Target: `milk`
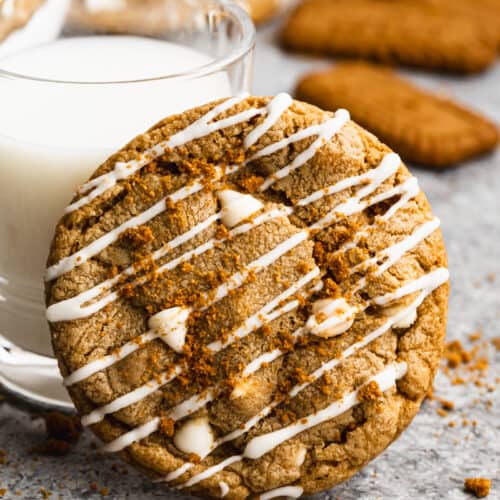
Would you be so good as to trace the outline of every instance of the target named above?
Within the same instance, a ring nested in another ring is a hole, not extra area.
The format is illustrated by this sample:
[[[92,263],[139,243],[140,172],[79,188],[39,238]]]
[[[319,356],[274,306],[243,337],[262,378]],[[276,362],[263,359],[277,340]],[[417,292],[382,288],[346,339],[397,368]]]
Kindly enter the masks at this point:
[[[81,183],[111,154],[119,149],[135,136],[166,116],[232,94],[228,76],[224,71],[201,78],[130,83],[89,84],[36,82],[19,79],[0,78],[0,333],[26,349],[43,354],[51,354],[49,335],[44,313],[42,276],[55,226],[76,187]],[[169,42],[130,36],[98,37],[100,36],[63,39],[1,59],[0,68],[5,71],[52,80],[106,82],[155,78],[184,72],[212,62],[209,57],[192,49]]]

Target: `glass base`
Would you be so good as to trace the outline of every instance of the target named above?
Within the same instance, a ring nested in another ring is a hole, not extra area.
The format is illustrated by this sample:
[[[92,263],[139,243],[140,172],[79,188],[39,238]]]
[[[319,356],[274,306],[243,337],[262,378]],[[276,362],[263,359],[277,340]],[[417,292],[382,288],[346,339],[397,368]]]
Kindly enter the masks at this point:
[[[4,337],[0,336],[0,387],[9,393],[27,403],[44,409],[68,412],[75,409],[63,385],[61,376],[55,359],[31,353],[15,346]]]

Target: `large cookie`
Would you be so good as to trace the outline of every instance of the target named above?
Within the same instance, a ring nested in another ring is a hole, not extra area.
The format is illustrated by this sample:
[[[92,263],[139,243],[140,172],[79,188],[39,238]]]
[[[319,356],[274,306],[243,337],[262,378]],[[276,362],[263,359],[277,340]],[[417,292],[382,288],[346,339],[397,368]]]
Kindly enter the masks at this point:
[[[497,57],[499,40],[498,25],[492,10],[489,15],[472,15],[464,9],[450,6],[448,0],[304,0],[296,8],[284,26],[282,33],[283,44],[290,49],[331,55],[369,58],[388,63],[399,63],[419,67],[465,73],[471,73],[481,71],[493,64]],[[479,9],[482,1],[472,3],[471,9]]]
[[[14,31],[24,26],[31,18],[34,13],[45,0],[0,0],[0,42],[3,40]]]
[[[297,86],[296,94],[298,98],[326,109],[348,108],[356,121],[373,132],[402,155],[405,160],[437,168],[452,166],[475,156],[489,152],[496,148],[500,140],[497,126],[484,117],[451,100],[425,91],[400,78],[389,69],[368,63],[358,62],[339,64],[332,68],[304,76]]]
[[[159,35],[171,30],[175,30],[187,23],[200,21],[192,18],[191,13],[192,5],[189,1],[181,2],[177,0],[78,0],[73,3],[70,15],[70,23],[74,31],[120,32],[128,32],[146,35]],[[237,0],[237,3],[248,11],[256,23],[262,23],[272,18],[285,8],[291,0]]]
[[[46,272],[48,313],[55,350],[67,387],[84,421],[105,442],[105,450],[117,453],[156,479],[187,492],[215,498],[298,496],[323,490],[349,478],[396,439],[417,412],[438,368],[445,331],[448,294],[446,256],[438,223],[417,183],[395,153],[353,122],[344,109],[332,114],[280,94],[275,98],[240,97],[214,103],[166,119],[111,157],[79,191],[57,228]]]

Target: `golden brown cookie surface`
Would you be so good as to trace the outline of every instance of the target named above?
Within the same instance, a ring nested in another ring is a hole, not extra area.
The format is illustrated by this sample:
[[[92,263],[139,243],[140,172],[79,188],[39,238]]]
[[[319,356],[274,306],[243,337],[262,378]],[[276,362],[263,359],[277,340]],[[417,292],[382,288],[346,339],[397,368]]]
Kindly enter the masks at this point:
[[[462,106],[452,101],[424,91],[397,77],[391,70],[365,63],[344,63],[322,72],[308,75],[299,82],[296,92],[298,98],[326,109],[336,109],[343,106],[351,111],[353,118],[399,152],[405,160],[433,167],[443,167],[454,165],[471,157],[489,152],[496,147],[499,141],[498,129],[495,124]]]
[[[108,160],[82,188],[58,226],[47,269],[47,297],[54,347],[69,390],[85,422],[106,442],[107,451],[115,451],[152,476],[196,495],[239,499],[262,494],[292,496],[324,490],[348,478],[388,446],[411,421],[430,386],[440,358],[446,320],[447,284],[446,258],[438,223],[417,183],[397,157],[377,139],[350,121],[347,112],[328,113],[280,94],[275,98],[239,98],[208,105],[165,120]]]
[[[0,42],[3,40],[14,31],[24,26],[31,18],[34,13],[45,0],[0,0]]]
[[[286,23],[282,33],[282,42],[290,49],[341,56],[371,58],[387,63],[398,63],[426,68],[468,73],[478,72],[490,66],[497,58],[499,37],[497,23],[493,21],[488,22],[485,16],[478,17],[470,15],[465,10],[449,7],[435,7],[439,0],[424,0],[419,2],[386,0],[304,0],[295,10]]]

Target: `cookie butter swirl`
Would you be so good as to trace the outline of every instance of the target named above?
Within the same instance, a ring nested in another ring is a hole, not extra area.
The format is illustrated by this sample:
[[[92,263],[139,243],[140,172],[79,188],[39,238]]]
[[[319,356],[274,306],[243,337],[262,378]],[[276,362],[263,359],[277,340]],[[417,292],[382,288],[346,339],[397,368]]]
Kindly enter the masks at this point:
[[[272,223],[287,223],[306,209],[315,216],[292,231],[209,290],[198,293],[181,306],[174,305],[149,316],[149,330],[128,341],[112,353],[85,364],[65,378],[66,386],[77,384],[123,360],[156,339],[161,339],[176,355],[174,364],[144,384],[93,410],[81,419],[85,426],[97,424],[110,415],[140,402],[187,374],[190,368],[185,361],[190,322],[263,275],[278,262],[346,219],[383,206],[384,210],[374,215],[372,222],[361,227],[331,255],[336,256],[357,248],[380,225],[391,220],[419,195],[420,190],[415,177],[399,176],[401,161],[395,153],[385,153],[378,165],[359,175],[348,176],[291,202],[289,206],[267,203],[264,194],[277,184],[292,180],[349,122],[348,111],[340,110],[320,123],[306,126],[282,139],[274,141],[272,131],[294,102],[282,93],[262,107],[236,110],[246,97],[229,98],[183,129],[127,162],[119,162],[108,172],[88,182],[79,189],[79,198],[67,208],[68,215],[92,203],[120,182],[130,178],[161,156],[196,140],[238,125],[255,123],[241,140],[249,158],[239,165],[216,165],[209,182],[216,184],[239,174],[253,163],[305,143],[291,162],[264,177],[254,195],[225,188],[215,190],[220,209],[156,249],[150,257],[151,262],[163,261],[153,274],[159,276],[201,256],[209,257],[215,249]],[[448,280],[448,271],[442,267],[429,268],[417,278],[374,297],[365,293],[374,278],[380,277],[432,235],[440,227],[437,218],[424,218],[417,222],[410,233],[399,236],[378,251],[370,253],[348,269],[341,295],[334,297],[323,296],[327,274],[320,263],[301,269],[301,275],[224,335],[202,346],[207,353],[220,353],[272,323],[300,310],[312,298],[308,318],[289,333],[288,347],[272,346],[241,367],[232,395],[236,400],[252,390],[251,377],[267,366],[286,356],[294,346],[313,336],[318,343],[346,334],[374,308],[386,308],[390,313],[382,322],[309,373],[285,392],[277,394],[241,426],[224,435],[215,433],[207,418],[194,415],[218,400],[220,388],[214,384],[170,407],[165,414],[155,416],[106,444],[103,449],[114,453],[159,432],[165,418],[173,427],[179,421],[171,441],[182,453],[196,453],[198,461],[180,460],[179,466],[165,477],[166,482],[180,481],[177,488],[190,488],[243,461],[257,460],[298,435],[334,418],[360,403],[360,394],[366,384],[375,383],[382,392],[391,392],[409,368],[403,360],[391,362],[362,385],[318,411],[274,431],[252,436],[239,453],[206,466],[203,461],[223,445],[246,436],[282,405],[294,398],[393,328],[405,328],[410,317],[418,321],[418,309],[431,294]],[[50,266],[46,274],[47,281],[55,280],[88,262],[112,245],[129,229],[144,225],[160,216],[170,204],[180,202],[207,190],[207,184],[202,175],[116,227],[83,248]],[[50,323],[89,318],[120,298],[120,288],[124,282],[133,289],[146,285],[151,278],[132,264],[113,277],[75,296],[51,305],[46,312]],[[262,494],[260,498],[299,497],[304,492],[300,485],[291,484]],[[221,222],[226,227],[225,232],[199,242],[200,235]],[[165,263],[164,258],[184,245],[190,247]],[[227,482],[219,481],[222,497],[231,492]],[[297,467],[306,461],[308,450],[303,448]],[[328,210],[316,210],[317,205],[325,202]],[[338,195],[341,200],[333,205],[330,198]],[[263,147],[254,151],[262,139]]]

